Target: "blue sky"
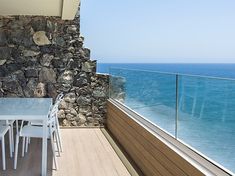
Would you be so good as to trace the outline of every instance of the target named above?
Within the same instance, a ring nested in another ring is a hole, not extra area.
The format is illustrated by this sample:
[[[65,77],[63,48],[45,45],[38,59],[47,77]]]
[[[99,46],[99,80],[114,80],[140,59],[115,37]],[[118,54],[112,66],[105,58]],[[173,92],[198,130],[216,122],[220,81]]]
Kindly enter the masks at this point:
[[[101,63],[111,63],[115,62],[120,63],[126,62],[133,63],[141,63],[145,62],[152,63],[228,63],[235,63],[235,0],[142,0],[81,0],[81,32],[85,39],[85,46],[91,49],[92,59],[96,59]]]

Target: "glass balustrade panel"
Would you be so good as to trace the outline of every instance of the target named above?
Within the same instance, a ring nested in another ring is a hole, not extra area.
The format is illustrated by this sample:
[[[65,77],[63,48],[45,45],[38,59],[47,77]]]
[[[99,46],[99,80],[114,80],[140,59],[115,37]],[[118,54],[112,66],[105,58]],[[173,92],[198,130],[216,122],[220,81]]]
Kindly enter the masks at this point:
[[[119,69],[111,68],[110,71],[111,78],[110,79],[110,97],[124,104],[145,118],[154,123],[161,128],[175,137],[175,126],[176,88],[176,79],[175,75],[171,74],[166,74],[154,72],[143,71],[137,70],[133,70]]]
[[[234,172],[235,172],[235,151],[234,153],[235,145],[235,80],[209,78],[205,77],[186,76],[179,76],[178,92],[179,96],[178,103],[178,126],[177,130],[178,138],[191,146],[195,149],[218,163]]]

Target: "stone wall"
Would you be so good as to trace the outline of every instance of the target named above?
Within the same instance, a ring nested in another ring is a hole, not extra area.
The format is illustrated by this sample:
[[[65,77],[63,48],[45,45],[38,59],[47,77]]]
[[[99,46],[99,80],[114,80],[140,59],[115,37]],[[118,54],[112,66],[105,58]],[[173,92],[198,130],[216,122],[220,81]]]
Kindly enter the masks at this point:
[[[96,61],[90,60],[90,50],[83,47],[84,38],[80,34],[80,21],[78,16],[72,21],[64,21],[56,17],[45,17],[16,16],[12,17],[0,17],[0,97],[50,97],[55,98],[60,91],[65,93],[64,99],[60,105],[59,116],[61,124],[65,126],[102,126],[105,120],[106,100],[108,96],[108,76],[96,74]]]

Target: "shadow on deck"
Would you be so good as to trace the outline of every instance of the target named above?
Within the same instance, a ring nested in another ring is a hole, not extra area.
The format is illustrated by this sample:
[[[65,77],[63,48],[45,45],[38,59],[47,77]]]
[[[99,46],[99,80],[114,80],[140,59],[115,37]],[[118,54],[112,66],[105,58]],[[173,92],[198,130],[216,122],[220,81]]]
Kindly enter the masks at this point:
[[[67,175],[72,176],[129,176],[130,174],[102,132],[100,128],[78,128],[74,129],[62,129],[63,152],[62,152],[60,157],[57,157],[58,165],[59,166],[58,170],[54,170],[52,159],[52,155],[51,148],[48,141],[48,176],[63,176]],[[21,142],[20,144],[17,170],[13,170],[13,160],[9,156],[9,151],[6,151],[7,163],[7,170],[5,171],[0,170],[0,176],[39,176],[41,169],[41,139],[32,139],[30,144],[28,153],[22,159],[21,154]],[[0,169],[2,165],[0,158]],[[9,148],[7,143],[5,148]]]

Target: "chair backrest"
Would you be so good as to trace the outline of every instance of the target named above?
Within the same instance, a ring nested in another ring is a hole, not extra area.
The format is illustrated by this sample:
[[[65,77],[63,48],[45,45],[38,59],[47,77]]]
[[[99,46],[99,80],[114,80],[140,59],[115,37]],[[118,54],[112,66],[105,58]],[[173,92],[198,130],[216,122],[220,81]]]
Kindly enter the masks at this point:
[[[61,101],[64,95],[62,91],[61,93],[58,94],[56,98],[55,103],[58,103],[56,102]]]
[[[58,110],[58,105],[54,105],[51,110],[49,116],[48,125],[49,123],[50,128],[55,128],[56,124],[57,120],[56,122]]]
[[[55,102],[50,108],[50,113],[54,107],[57,107],[57,109],[59,105],[62,100],[64,95],[63,95],[62,91],[61,93],[57,95]]]

